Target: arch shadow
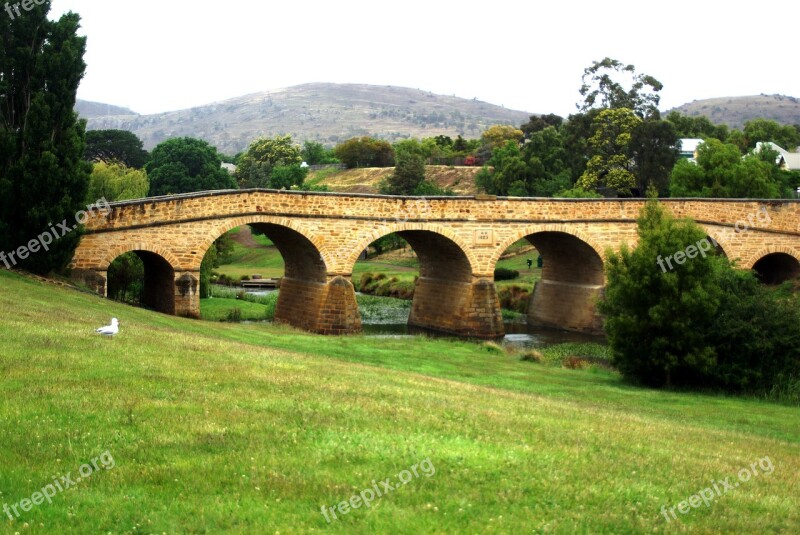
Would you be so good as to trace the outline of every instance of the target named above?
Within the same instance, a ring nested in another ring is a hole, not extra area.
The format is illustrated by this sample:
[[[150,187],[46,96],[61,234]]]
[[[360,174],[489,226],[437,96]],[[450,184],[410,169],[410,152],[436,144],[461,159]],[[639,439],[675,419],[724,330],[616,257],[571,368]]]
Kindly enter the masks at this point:
[[[175,272],[173,265],[163,256],[149,250],[133,249],[122,253],[107,263],[107,284],[106,295],[110,296],[116,293],[115,285],[118,281],[112,280],[113,275],[111,267],[113,260],[126,253],[134,253],[142,263],[144,270],[142,282],[142,290],[138,300],[141,306],[166,314],[176,315],[176,295]]]

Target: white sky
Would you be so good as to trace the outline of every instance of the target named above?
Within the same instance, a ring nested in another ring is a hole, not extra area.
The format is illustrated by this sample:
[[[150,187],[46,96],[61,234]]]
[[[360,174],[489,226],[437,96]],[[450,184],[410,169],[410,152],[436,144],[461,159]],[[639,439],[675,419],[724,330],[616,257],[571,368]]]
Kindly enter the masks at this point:
[[[251,93],[309,82],[361,83],[402,86],[481,100],[519,110],[564,115],[574,112],[583,69],[606,56],[636,65],[637,72],[653,75],[664,84],[660,108],[667,109],[696,99],[774,93],[800,97],[800,78],[797,67],[800,1],[784,1],[736,3],[697,0],[584,2],[405,0],[401,2],[340,0],[317,1],[193,0],[52,0],[51,18],[71,9],[82,16],[82,33],[88,36],[87,69],[78,98],[129,107],[139,113],[155,113],[206,104]]]

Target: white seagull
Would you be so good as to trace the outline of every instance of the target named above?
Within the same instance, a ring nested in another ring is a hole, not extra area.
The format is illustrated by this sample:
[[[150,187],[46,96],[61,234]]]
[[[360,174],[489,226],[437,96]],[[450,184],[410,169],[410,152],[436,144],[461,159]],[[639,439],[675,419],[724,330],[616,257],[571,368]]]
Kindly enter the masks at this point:
[[[106,326],[96,329],[96,332],[105,336],[112,336],[116,335],[119,331],[119,323],[117,318],[112,318],[110,325]]]

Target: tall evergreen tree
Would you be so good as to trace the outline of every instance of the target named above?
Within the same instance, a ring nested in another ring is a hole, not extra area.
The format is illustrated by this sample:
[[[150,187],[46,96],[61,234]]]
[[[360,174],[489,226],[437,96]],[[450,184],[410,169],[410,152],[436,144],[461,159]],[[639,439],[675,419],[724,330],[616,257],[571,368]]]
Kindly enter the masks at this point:
[[[79,121],[74,109],[77,90],[86,68],[83,58],[87,38],[76,36],[80,20],[79,15],[69,12],[56,21],[47,20],[51,2],[47,0],[40,5],[34,5],[16,18],[0,16],[0,251],[14,251],[48,230],[50,224],[56,225],[66,219],[70,227],[75,223],[75,213],[81,209],[86,195],[91,165],[83,161],[85,130],[85,122]],[[16,264],[35,272],[44,273],[64,267],[69,261],[80,238],[78,231],[71,231],[50,245],[48,251],[39,251]]]

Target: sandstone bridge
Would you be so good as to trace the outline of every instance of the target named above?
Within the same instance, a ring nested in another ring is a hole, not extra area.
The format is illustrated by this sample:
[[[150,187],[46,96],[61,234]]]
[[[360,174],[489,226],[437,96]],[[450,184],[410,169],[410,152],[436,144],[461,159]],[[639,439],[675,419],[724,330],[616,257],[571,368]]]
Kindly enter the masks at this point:
[[[602,328],[594,305],[604,286],[604,260],[608,249],[618,249],[622,243],[636,246],[636,219],[645,201],[638,199],[536,199],[483,196],[422,198],[258,190],[205,192],[112,203],[108,212],[87,222],[86,231],[72,261],[73,276],[105,296],[108,265],[121,254],[134,251],[145,265],[143,304],[164,313],[199,318],[199,270],[206,251],[225,232],[246,224],[262,230],[281,253],[286,263],[274,319],[310,331],[328,334],[356,333],[362,327],[351,277],[356,260],[372,241],[396,232],[415,250],[420,262],[409,325],[466,336],[491,338],[503,335],[503,324],[493,278],[494,269],[503,251],[518,240],[527,239],[545,258],[541,281],[534,286],[527,318],[533,324],[590,332]],[[800,274],[800,201],[704,199],[671,199],[661,201],[675,216],[694,219],[718,244],[718,250],[746,269],[754,269],[768,282],[779,282]]]

